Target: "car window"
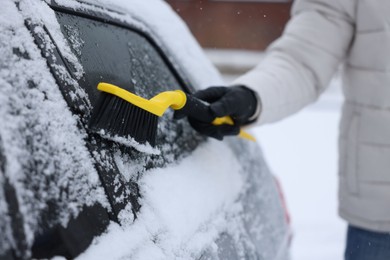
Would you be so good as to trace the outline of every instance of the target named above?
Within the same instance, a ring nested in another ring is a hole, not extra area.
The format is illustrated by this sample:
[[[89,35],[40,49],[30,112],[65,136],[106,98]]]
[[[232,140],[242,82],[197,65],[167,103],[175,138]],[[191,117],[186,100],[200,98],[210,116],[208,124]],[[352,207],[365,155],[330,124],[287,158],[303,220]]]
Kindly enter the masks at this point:
[[[162,91],[181,88],[178,82],[173,76],[167,65],[160,56],[156,49],[151,45],[147,39],[134,31],[117,26],[73,15],[57,12],[56,14],[62,30],[72,49],[78,58],[84,70],[83,78],[80,80],[80,84],[87,92],[93,104],[96,97],[99,93],[96,89],[97,84],[102,81],[112,83],[144,97],[149,98]]]
[[[134,29],[119,26],[95,20],[60,12],[56,12],[57,17],[64,35],[83,68],[84,72],[83,76],[78,80],[80,85],[88,95],[89,100],[92,105],[96,104],[99,94],[96,87],[99,82],[106,82],[114,84],[145,98],[150,98],[162,91],[180,89],[183,85],[173,69],[164,57],[160,49],[144,35]],[[158,156],[152,156],[141,153],[131,148],[114,145],[111,152],[120,157],[126,162],[133,165],[137,163],[143,167],[136,168],[141,172],[152,167],[161,167],[191,152],[198,144],[203,139],[196,136],[185,120],[172,121],[172,111],[168,111],[159,121],[157,138],[157,148],[164,151]],[[137,178],[138,173],[125,175]],[[68,67],[73,67],[70,63]]]

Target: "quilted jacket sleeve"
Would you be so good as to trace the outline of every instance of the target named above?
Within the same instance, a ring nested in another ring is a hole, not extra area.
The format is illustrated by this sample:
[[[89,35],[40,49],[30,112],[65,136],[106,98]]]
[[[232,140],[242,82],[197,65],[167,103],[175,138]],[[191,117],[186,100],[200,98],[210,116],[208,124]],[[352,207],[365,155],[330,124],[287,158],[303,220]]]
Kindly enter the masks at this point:
[[[288,23],[282,36],[267,49],[265,58],[259,65],[236,80],[233,84],[243,84],[256,91],[260,97],[262,108],[258,123],[263,124],[279,120],[297,111],[309,103],[315,101],[325,88],[339,65],[347,55],[354,33],[354,11],[357,0],[296,0],[292,9],[292,17]]]

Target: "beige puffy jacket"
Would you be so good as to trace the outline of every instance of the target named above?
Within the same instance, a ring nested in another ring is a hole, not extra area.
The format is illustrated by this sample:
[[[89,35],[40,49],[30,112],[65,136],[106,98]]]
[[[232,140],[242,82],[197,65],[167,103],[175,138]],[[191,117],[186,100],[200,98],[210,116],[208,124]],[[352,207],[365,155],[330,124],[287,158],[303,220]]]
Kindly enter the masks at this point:
[[[271,45],[263,62],[251,71],[239,78],[234,82],[246,85],[258,92],[262,103],[262,112],[259,119],[260,124],[276,121],[295,112],[316,99],[323,92],[339,65],[343,63],[343,91],[345,96],[340,127],[339,148],[340,155],[339,166],[339,214],[351,224],[375,231],[390,231],[390,1],[384,0],[296,0],[293,6],[292,18],[288,24],[282,37]]]

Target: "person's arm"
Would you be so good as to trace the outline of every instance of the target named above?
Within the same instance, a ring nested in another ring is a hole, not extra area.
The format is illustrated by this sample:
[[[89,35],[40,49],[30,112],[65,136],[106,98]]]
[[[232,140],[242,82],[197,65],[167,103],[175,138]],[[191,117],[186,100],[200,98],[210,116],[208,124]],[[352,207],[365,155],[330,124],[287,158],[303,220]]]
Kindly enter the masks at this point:
[[[214,126],[208,121],[191,118],[191,115],[187,115],[191,124],[199,133],[222,140],[224,136],[238,134],[240,126],[256,123],[261,124],[276,121],[294,113],[311,102],[315,101],[327,86],[337,68],[347,55],[354,36],[355,12],[357,0],[296,0],[293,5],[292,16],[281,37],[277,40],[267,49],[265,58],[259,65],[233,82],[234,87],[210,87],[193,94],[210,104],[210,113],[217,117],[231,116],[235,125]]]
[[[251,71],[235,80],[234,84],[246,85],[257,93],[261,101],[261,111],[258,122],[260,124],[272,122],[285,117],[297,111],[309,103],[317,99],[329,83],[332,76],[347,54],[354,34],[354,20],[356,0],[295,0],[292,11],[292,17],[288,23],[282,36],[269,47],[263,61]]]

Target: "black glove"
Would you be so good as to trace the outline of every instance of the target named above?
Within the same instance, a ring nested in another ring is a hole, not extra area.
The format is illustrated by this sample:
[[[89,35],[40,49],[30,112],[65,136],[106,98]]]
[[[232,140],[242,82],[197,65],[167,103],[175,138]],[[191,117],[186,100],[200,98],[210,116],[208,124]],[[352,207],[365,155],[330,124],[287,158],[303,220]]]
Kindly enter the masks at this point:
[[[201,134],[215,138],[219,140],[222,140],[224,136],[233,135],[238,135],[240,131],[240,127],[255,120],[251,118],[256,112],[258,104],[257,98],[254,92],[245,86],[239,86],[225,87],[221,86],[219,87],[212,87],[196,92],[194,96],[210,104],[209,107],[209,113],[197,114],[196,116],[189,113],[187,113],[189,122],[193,128]],[[211,124],[210,115],[212,119],[219,117],[229,116],[234,120],[234,125],[229,125],[225,124],[216,126],[216,125]],[[181,115],[175,115],[175,119],[183,116]]]

